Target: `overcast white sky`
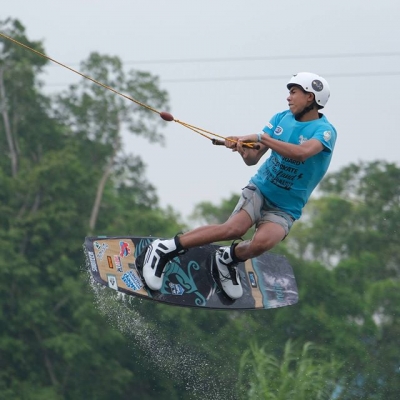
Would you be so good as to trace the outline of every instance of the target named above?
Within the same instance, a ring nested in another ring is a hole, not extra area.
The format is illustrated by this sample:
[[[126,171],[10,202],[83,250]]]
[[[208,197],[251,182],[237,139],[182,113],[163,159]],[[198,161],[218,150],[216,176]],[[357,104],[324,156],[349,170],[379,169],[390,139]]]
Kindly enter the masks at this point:
[[[71,0],[67,1],[45,0],[2,0],[2,19],[10,17],[19,19],[26,28],[29,40],[43,40],[46,53],[51,57],[75,68],[93,51],[122,58],[127,67],[148,71],[160,77],[161,87],[169,93],[172,114],[175,118],[225,136],[260,132],[272,115],[287,108],[287,82],[292,74],[301,71],[315,72],[325,77],[331,85],[331,97],[324,113],[338,130],[338,140],[331,167],[332,172],[353,162],[381,159],[398,163],[400,144],[398,128],[400,76],[400,1],[390,0],[305,0],[169,0]],[[141,154],[148,166],[147,177],[156,186],[162,205],[171,205],[184,216],[190,214],[197,203],[208,200],[216,204],[242,188],[258,167],[246,167],[239,156],[222,147],[212,146],[209,141],[173,122],[164,129],[168,144],[164,148],[141,141],[134,137],[127,137],[126,142],[132,152]],[[81,78],[58,65],[51,65],[43,77],[48,91],[60,91]],[[191,62],[137,63],[157,60],[186,60]]]

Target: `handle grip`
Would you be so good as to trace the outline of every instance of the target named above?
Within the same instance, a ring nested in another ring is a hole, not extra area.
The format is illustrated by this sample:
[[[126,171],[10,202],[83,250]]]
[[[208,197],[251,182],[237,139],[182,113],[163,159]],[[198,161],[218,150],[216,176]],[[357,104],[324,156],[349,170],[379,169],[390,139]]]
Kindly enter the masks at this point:
[[[225,145],[225,142],[221,140],[215,139],[211,139],[213,145],[217,145],[220,146]],[[250,145],[245,143],[243,143],[243,146],[247,148],[250,148],[258,150],[260,149],[260,146],[257,144]]]

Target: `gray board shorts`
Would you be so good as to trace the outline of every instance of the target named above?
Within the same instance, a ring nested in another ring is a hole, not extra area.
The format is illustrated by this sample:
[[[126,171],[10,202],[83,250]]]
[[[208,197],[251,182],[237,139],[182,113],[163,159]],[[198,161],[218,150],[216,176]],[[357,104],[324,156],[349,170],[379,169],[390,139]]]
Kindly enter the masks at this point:
[[[243,209],[248,213],[253,223],[257,227],[263,223],[267,222],[271,222],[279,224],[284,228],[286,237],[287,236],[294,222],[294,218],[286,212],[281,210],[271,203],[268,199],[263,196],[258,188],[254,184],[250,183],[244,188],[243,188],[241,196],[236,206],[231,215],[232,216],[236,214]]]

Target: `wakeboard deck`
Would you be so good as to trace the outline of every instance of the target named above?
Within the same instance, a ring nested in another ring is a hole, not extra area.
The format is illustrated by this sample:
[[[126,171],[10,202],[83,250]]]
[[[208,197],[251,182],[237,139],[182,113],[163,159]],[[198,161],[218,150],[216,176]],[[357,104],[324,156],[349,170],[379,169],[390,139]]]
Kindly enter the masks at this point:
[[[298,303],[298,289],[292,268],[285,257],[272,253],[265,253],[260,256],[239,264],[238,268],[243,288],[243,296],[236,300],[230,299],[221,291],[211,270],[211,258],[220,245],[213,244],[192,248],[187,252],[168,263],[165,269],[163,284],[160,291],[152,291],[146,286],[136,265],[136,258],[156,237],[111,237],[85,237],[84,249],[88,263],[88,267],[94,280],[100,284],[125,294],[179,306],[207,308],[225,310],[247,310],[276,308],[292,305]]]

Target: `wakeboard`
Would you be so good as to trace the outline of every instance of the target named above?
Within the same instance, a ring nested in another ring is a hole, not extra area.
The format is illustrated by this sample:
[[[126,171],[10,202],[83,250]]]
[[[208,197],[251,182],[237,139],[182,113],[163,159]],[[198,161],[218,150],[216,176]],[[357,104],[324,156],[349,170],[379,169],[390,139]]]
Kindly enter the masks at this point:
[[[146,285],[136,264],[136,259],[146,246],[157,238],[151,237],[101,237],[85,237],[84,247],[88,268],[94,280],[100,284],[125,294],[178,306],[207,308],[225,310],[247,310],[276,308],[292,305],[298,303],[298,289],[292,268],[285,257],[277,254],[267,252],[260,256],[239,264],[238,268],[243,288],[243,296],[236,300],[229,299],[220,289],[211,266],[212,258],[219,245],[213,244],[193,248],[181,256],[176,257],[167,264],[164,271],[163,285],[160,291],[152,291]]]

